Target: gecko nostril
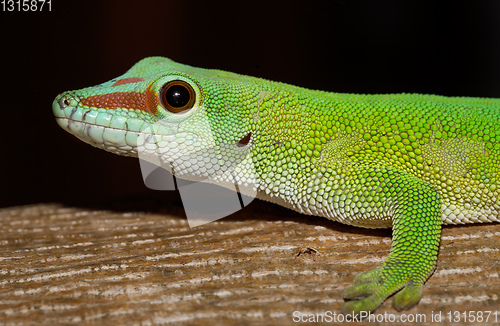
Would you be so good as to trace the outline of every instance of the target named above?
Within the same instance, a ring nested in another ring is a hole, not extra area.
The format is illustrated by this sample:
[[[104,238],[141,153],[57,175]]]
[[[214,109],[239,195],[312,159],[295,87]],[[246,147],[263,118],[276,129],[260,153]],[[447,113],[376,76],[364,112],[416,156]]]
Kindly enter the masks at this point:
[[[63,95],[59,100],[59,105],[61,109],[63,109],[67,107],[71,106],[72,100],[71,102],[71,97],[68,95]]]

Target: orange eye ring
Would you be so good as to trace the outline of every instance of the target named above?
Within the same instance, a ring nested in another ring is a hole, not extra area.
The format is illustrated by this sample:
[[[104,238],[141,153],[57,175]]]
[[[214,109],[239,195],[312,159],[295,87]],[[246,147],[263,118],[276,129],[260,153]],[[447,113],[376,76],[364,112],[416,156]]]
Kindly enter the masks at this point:
[[[180,113],[190,109],[194,106],[196,95],[194,90],[190,84],[182,80],[175,80],[167,83],[163,86],[161,90],[160,95],[161,102],[165,109],[173,113]]]

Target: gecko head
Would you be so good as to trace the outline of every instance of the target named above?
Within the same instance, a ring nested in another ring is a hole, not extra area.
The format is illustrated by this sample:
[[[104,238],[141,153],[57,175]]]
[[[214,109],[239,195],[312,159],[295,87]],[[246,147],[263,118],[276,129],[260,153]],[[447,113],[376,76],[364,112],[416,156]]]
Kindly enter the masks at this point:
[[[241,163],[248,155],[248,149],[251,144],[251,126],[245,116],[250,114],[233,102],[246,94],[251,87],[242,87],[243,80],[238,75],[221,71],[197,68],[177,63],[167,58],[151,57],[140,61],[125,74],[103,84],[74,91],[65,92],[57,96],[53,103],[53,112],[59,125],[80,139],[96,147],[121,155],[138,157],[163,166],[171,166],[176,175],[193,180],[204,178],[218,171],[227,170]]]

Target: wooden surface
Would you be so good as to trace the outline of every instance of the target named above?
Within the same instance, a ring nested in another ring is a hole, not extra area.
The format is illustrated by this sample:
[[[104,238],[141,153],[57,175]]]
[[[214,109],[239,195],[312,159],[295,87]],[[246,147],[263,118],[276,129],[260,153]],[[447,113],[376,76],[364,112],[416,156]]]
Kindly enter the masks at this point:
[[[243,210],[230,217],[192,229],[188,227],[180,201],[132,200],[125,203],[114,203],[98,206],[65,206],[61,204],[46,204],[0,209],[0,325],[47,324],[109,325],[118,324],[136,325],[179,324],[222,325],[292,325],[294,311],[310,314],[339,312],[343,303],[342,290],[351,283],[356,273],[377,267],[389,253],[391,239],[389,230],[367,230],[349,227],[320,218],[305,216],[265,202],[255,201]],[[500,319],[500,224],[444,227],[437,270],[425,286],[422,300],[417,307],[404,313],[425,315],[427,322],[411,324],[437,325],[430,320],[433,313],[441,312],[444,318],[449,311],[496,311]],[[400,317],[387,300],[377,313],[390,313]],[[385,322],[373,322],[369,325],[392,324]],[[444,322],[440,324],[472,324]]]

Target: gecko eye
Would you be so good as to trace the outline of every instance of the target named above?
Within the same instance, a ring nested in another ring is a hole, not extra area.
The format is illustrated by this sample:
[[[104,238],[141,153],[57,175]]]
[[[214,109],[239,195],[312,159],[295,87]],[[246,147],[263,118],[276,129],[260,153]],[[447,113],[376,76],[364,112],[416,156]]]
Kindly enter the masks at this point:
[[[195,93],[193,89],[187,82],[180,80],[175,80],[169,82],[165,84],[161,90],[161,101],[164,107],[169,111],[173,113],[179,113],[188,110],[192,108],[195,102]]]

